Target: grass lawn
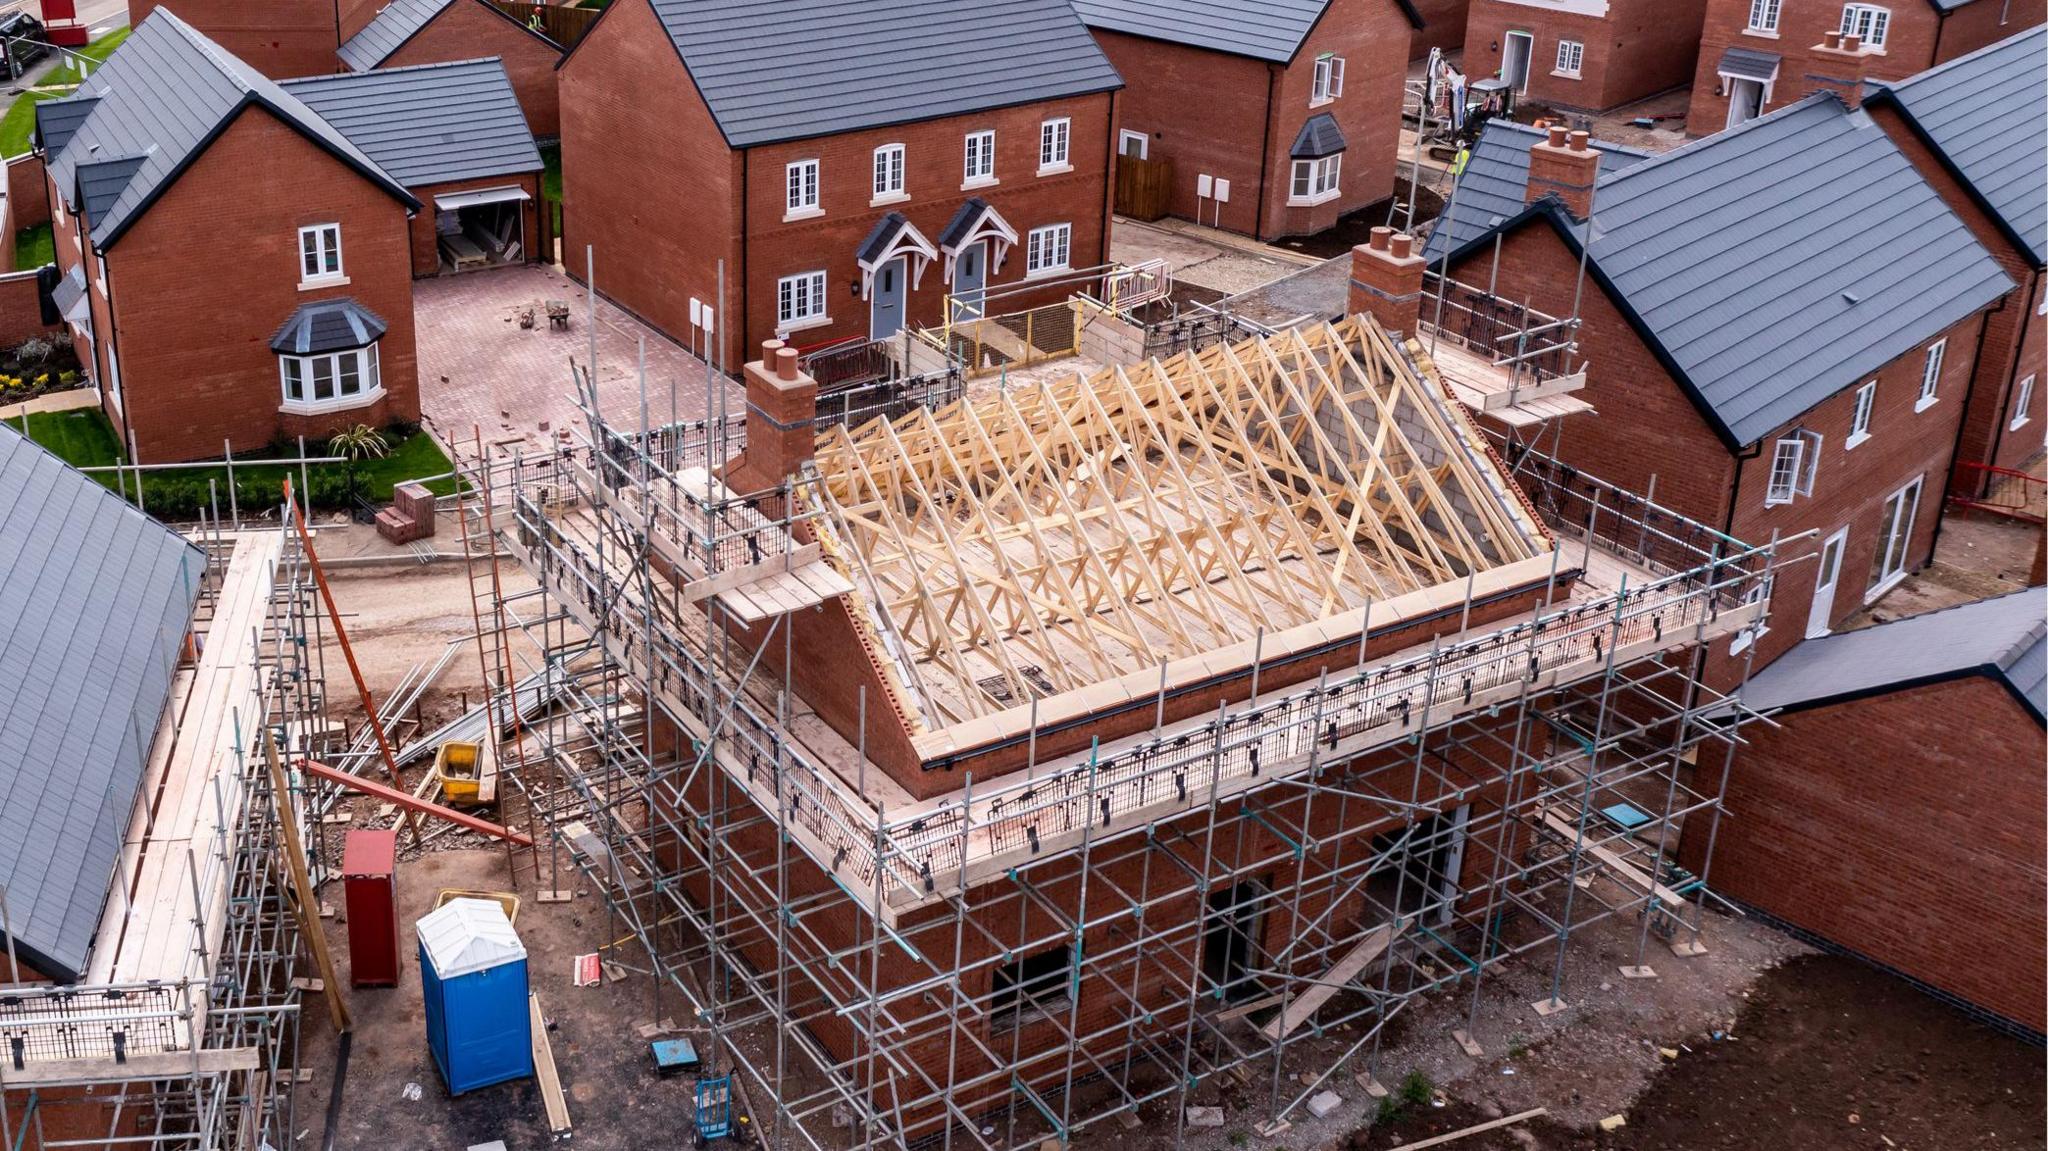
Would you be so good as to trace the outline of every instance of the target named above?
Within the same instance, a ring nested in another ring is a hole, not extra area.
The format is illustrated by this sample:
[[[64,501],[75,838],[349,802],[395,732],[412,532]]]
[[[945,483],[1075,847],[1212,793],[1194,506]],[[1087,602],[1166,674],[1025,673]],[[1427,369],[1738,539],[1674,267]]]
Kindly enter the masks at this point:
[[[96,408],[68,412],[31,414],[28,418],[28,437],[77,467],[104,466],[125,461],[105,414]],[[388,502],[396,483],[451,471],[451,463],[426,432],[420,431],[394,444],[385,458],[361,461],[357,469],[358,481],[371,502]],[[145,477],[144,496],[150,511],[182,519],[208,500],[207,481],[214,480],[225,508],[228,469],[224,466],[155,473]],[[287,474],[297,483],[297,467],[258,464],[254,453],[246,465],[238,455],[234,473],[242,506],[276,497]],[[330,464],[309,467],[316,508],[335,501],[322,497],[337,490],[344,465]],[[112,490],[126,481],[132,491],[133,482],[115,473],[94,473],[94,478]],[[458,484],[451,478],[427,485],[438,494],[452,494]],[[307,442],[308,455],[325,454],[325,443]],[[286,454],[296,454],[296,444]]]
[[[37,103],[53,97],[44,93],[25,91],[0,118],[0,157],[12,158],[28,151],[34,124],[34,109]]]
[[[97,64],[105,61],[130,34],[131,28],[123,26],[80,49],[75,53]],[[37,82],[39,87],[72,86],[78,84],[81,78],[66,56],[64,61]]]
[[[16,238],[17,249],[15,263],[16,270],[31,270],[54,262],[54,238],[51,224],[45,223],[18,231]]]

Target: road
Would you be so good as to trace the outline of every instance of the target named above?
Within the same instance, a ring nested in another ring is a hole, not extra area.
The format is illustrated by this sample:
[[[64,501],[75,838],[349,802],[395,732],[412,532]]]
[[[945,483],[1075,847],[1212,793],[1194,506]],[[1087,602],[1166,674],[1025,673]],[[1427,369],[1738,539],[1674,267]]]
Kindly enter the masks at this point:
[[[78,0],[76,7],[79,17],[87,23],[90,35],[94,39],[128,23],[127,0]],[[58,54],[54,53],[30,67],[28,71],[0,94],[0,115],[15,101],[22,91],[32,86],[58,64]],[[41,0],[13,0],[0,4],[0,12],[27,11],[41,19]]]

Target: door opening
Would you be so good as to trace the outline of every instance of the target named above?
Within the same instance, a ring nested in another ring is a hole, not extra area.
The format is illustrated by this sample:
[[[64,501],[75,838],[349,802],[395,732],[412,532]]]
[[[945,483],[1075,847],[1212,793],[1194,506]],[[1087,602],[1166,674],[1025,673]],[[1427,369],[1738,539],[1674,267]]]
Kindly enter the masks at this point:
[[[1248,880],[1223,889],[1212,890],[1207,897],[1208,921],[1203,943],[1203,972],[1213,988],[1220,988],[1225,1000],[1243,999],[1258,992],[1261,986],[1253,972],[1253,963],[1258,951],[1267,885],[1259,880]]]
[[[1502,77],[1517,93],[1526,92],[1530,75],[1534,38],[1532,34],[1524,32],[1507,32],[1504,38]]]

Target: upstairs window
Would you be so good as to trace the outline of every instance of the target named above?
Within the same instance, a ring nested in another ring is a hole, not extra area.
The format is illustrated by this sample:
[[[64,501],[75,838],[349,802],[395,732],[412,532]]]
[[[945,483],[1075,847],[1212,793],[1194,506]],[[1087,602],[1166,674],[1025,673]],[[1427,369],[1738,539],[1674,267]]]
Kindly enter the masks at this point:
[[[1818,433],[1802,430],[1776,441],[1765,499],[1766,507],[1791,503],[1797,496],[1812,496],[1823,437]]]
[[[905,146],[901,144],[890,144],[877,148],[874,153],[873,186],[875,200],[905,196]]]
[[[1558,75],[1574,78],[1579,77],[1583,61],[1584,47],[1582,42],[1567,40],[1560,40],[1558,45],[1555,70]]]
[[[811,159],[792,163],[787,166],[787,189],[786,212],[792,214],[817,211],[820,207],[819,190],[819,160]]]
[[[1775,33],[1778,31],[1781,0],[1751,0],[1747,27],[1750,32]]]
[[[1869,430],[1877,385],[1877,380],[1871,380],[1857,390],[1851,428],[1844,445],[1845,450],[1852,449],[1871,437]]]
[[[1890,14],[1888,8],[1862,3],[1851,3],[1844,6],[1840,31],[1845,35],[1855,35],[1860,37],[1864,48],[1883,48],[1887,37]]]
[[[344,278],[339,223],[331,223],[299,228],[299,246],[301,261],[301,283],[307,285],[340,280]]]
[[[1923,376],[1915,410],[1923,411],[1935,404],[1939,398],[1938,393],[1941,373],[1945,357],[1946,339],[1935,341],[1927,350],[1923,366]]]
[[[994,181],[994,155],[995,133],[992,129],[967,134],[965,138],[964,183],[989,182]]]
[[[1344,73],[1345,64],[1343,58],[1330,54],[1324,54],[1315,61],[1311,106],[1327,103],[1341,96],[1343,91]]]
[[[2007,429],[2016,431],[2029,423],[2031,418],[2029,413],[2037,376],[2030,374],[2019,381],[2015,391],[2010,421]]]
[[[1069,166],[1070,132],[1071,122],[1067,117],[1043,121],[1041,128],[1041,142],[1040,171],[1063,170]]]

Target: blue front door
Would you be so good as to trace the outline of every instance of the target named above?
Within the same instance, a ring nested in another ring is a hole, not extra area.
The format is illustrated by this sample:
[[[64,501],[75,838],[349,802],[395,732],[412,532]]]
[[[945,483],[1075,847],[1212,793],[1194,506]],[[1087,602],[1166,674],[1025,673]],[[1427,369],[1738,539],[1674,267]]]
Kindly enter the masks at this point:
[[[987,247],[986,242],[977,242],[960,252],[956,258],[954,271],[953,322],[962,322],[980,318],[984,313]]]
[[[905,260],[899,256],[875,271],[872,291],[871,338],[880,340],[893,336],[903,328],[905,320],[905,304],[907,288],[905,281]]]

